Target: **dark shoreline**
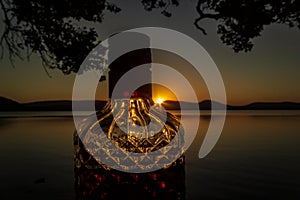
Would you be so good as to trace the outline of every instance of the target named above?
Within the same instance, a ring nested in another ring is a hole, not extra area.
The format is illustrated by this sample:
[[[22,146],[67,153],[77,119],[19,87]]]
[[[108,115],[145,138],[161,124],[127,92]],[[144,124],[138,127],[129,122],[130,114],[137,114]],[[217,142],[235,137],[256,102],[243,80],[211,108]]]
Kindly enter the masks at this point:
[[[42,111],[72,111],[72,100],[47,101],[42,101],[27,103],[19,103],[15,101],[6,98],[0,97],[0,112],[8,112],[12,111],[14,112],[21,111],[19,112],[28,111],[32,112],[35,111],[41,112]],[[292,102],[255,102],[250,104],[240,106],[226,105],[227,110],[300,110],[300,103]],[[183,102],[171,101],[168,100],[162,103],[166,110],[180,110],[180,103],[184,108],[184,110],[191,110],[195,108],[195,103]],[[213,102],[209,100],[205,100],[198,103],[199,109],[202,110],[211,110],[211,105],[214,104],[216,110],[224,108],[224,105],[218,102]],[[80,105],[80,111],[89,111],[86,105],[92,102],[87,100],[85,101],[77,101],[78,105]],[[100,101],[98,100],[94,102],[96,110],[100,110],[108,101]]]

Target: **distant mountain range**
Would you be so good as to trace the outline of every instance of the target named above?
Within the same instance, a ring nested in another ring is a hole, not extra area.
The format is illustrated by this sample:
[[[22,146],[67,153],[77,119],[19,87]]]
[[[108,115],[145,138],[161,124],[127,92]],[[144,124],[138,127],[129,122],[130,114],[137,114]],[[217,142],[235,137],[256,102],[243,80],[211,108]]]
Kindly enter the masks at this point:
[[[0,96],[0,111],[72,111],[72,100],[47,101],[42,101],[27,103],[19,103],[10,99],[5,98]],[[237,106],[227,105],[227,110],[300,110],[300,103],[290,102],[257,102],[241,106]],[[168,110],[179,110],[180,108],[179,102],[175,101],[165,101],[162,105]],[[200,110],[210,110],[212,102],[210,100],[206,100],[198,103]],[[181,102],[181,104],[184,108],[188,110],[192,109],[196,106],[196,103],[185,102]],[[80,106],[80,110],[90,110],[86,105],[87,101],[76,101]],[[95,101],[95,105],[96,109],[99,109],[105,105],[107,101]],[[216,109],[223,107],[223,105],[214,101]]]
[[[227,105],[227,109],[230,110],[300,110],[300,103],[290,102],[255,102],[250,104],[239,106]],[[169,110],[176,110],[180,109],[180,106],[178,102],[172,101],[166,101],[162,104]],[[211,108],[212,101],[208,100],[204,100],[204,101],[198,103],[200,111],[201,110],[210,110]],[[195,107],[195,103],[185,102],[181,102],[185,109],[193,108]],[[218,102],[214,102],[215,109],[219,109],[224,107],[224,105]]]
[[[72,111],[72,101],[70,100],[59,100],[45,101],[41,101],[26,103],[19,103],[10,99],[4,98],[5,97],[0,97],[0,111]],[[86,110],[88,111],[87,104],[88,101],[80,101],[76,102],[79,104],[79,109],[83,111]],[[96,101],[95,104],[96,108],[100,108],[104,106],[106,103],[106,101]]]

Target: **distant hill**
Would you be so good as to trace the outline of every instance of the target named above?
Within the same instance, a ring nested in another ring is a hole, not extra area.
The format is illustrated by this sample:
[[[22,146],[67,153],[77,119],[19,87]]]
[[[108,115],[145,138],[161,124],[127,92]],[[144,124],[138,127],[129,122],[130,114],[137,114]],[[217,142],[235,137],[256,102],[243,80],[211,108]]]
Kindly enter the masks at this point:
[[[300,103],[290,102],[256,102],[243,106],[233,106],[233,109],[248,110],[300,110]]]
[[[71,101],[63,100],[61,101],[45,101],[37,102],[25,103],[23,104],[23,108],[24,110],[37,111],[49,111],[53,110],[58,111],[72,110],[72,103]]]
[[[60,101],[44,101],[28,103],[23,104],[23,110],[28,111],[72,111],[72,101],[70,100],[62,100]],[[87,111],[92,110],[87,107],[87,104],[92,102],[89,101],[76,101],[77,107],[79,111]],[[106,103],[106,101],[95,101],[95,107],[99,109],[103,107]]]
[[[178,110],[180,109],[180,105],[181,104],[184,109],[187,110],[194,109],[197,105],[197,103],[185,102],[181,102],[180,104],[176,101],[168,101],[170,100],[163,102],[162,106],[163,105],[167,110]],[[199,103],[198,104],[200,110],[209,110],[211,109],[211,105],[212,101],[208,100],[205,100]],[[218,102],[214,102],[214,105],[216,109],[219,109],[224,107],[224,105]]]
[[[46,101],[42,101],[26,103],[19,103],[10,99],[4,98],[5,97],[0,97],[0,112],[3,111],[55,111],[72,111],[72,101],[70,100]],[[78,101],[78,107],[80,111],[88,111],[87,105],[88,101]],[[95,107],[99,109],[103,107],[106,103],[106,101],[96,101],[95,103]]]
[[[72,111],[72,100],[48,101],[43,101],[27,103],[19,103],[8,98],[0,97],[0,111]],[[300,110],[300,103],[288,102],[257,102],[242,106],[237,106],[227,105],[227,110]],[[163,102],[163,106],[168,110],[179,110],[180,106],[179,102],[175,101],[168,101]],[[210,110],[211,108],[212,101],[208,100],[204,101],[200,102],[198,104],[200,110]],[[74,103],[78,103],[79,110],[86,111],[91,110],[87,106],[88,101],[78,101]],[[189,110],[194,108],[197,104],[197,103],[185,102],[181,102],[184,109]],[[106,101],[96,101],[95,104],[96,109],[101,109],[106,103]],[[216,110],[224,106],[220,102],[213,102],[215,104]]]
[[[22,109],[22,105],[17,102],[7,98],[1,97],[0,98],[0,111],[17,111],[21,109]]]
[[[300,103],[290,102],[256,102],[250,104],[241,106],[237,106],[227,105],[227,109],[230,110],[300,110]],[[179,110],[180,106],[178,102],[174,101],[165,101],[163,104],[166,109],[171,110]],[[210,110],[212,101],[208,100],[203,101],[198,103],[200,111],[201,110]],[[190,108],[195,106],[195,103],[186,102],[182,102],[184,108],[188,110]],[[222,104],[218,102],[214,102],[215,104],[215,108],[218,109],[223,108]]]

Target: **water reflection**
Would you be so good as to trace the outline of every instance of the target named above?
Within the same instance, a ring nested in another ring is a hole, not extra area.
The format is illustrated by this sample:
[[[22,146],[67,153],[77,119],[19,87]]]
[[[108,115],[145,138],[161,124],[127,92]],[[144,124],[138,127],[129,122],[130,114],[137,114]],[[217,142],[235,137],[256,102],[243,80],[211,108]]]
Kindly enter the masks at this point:
[[[76,200],[99,199],[115,199],[119,198],[126,199],[185,199],[185,160],[184,155],[177,160],[168,168],[148,173],[127,173],[107,168],[102,164],[97,163],[94,159],[84,148],[76,133],[74,135],[74,168]]]
[[[170,171],[174,174],[172,179],[163,174],[163,179],[171,180],[164,183],[177,181],[177,191],[185,199],[300,199],[300,176],[299,172],[300,166],[299,154],[300,150],[300,111],[256,111],[231,111],[227,116],[225,127],[219,141],[211,153],[203,159],[198,159],[198,153],[210,121],[201,117],[197,136],[193,143],[185,153],[184,170]],[[1,137],[0,144],[0,199],[39,199],[54,199],[75,200],[74,183],[74,164],[72,135],[74,131],[74,123],[72,117],[60,117],[66,114],[62,113],[57,117],[34,117],[0,118],[0,133]],[[84,186],[77,182],[76,183],[82,189],[76,189],[77,199],[84,198],[77,195],[84,193]],[[110,184],[116,194],[121,194],[126,197],[116,184]],[[123,183],[122,190],[139,190],[130,184],[127,188]],[[45,178],[45,183],[35,184],[34,182],[40,178]],[[191,111],[189,123],[197,122]],[[85,173],[90,170],[77,171],[75,177]],[[113,173],[104,170],[102,174],[111,174],[109,180]],[[150,182],[141,180],[138,184]],[[47,112],[39,115],[46,116]],[[28,117],[32,113],[25,113]],[[253,117],[254,113],[258,117]]]

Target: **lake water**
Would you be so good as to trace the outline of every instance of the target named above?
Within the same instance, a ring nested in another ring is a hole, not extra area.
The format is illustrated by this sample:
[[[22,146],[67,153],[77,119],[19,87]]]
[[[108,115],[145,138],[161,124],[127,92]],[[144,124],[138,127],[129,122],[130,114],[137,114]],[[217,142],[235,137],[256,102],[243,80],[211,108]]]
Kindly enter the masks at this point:
[[[211,153],[203,159],[198,159],[198,152],[210,121],[209,112],[204,112],[200,121],[200,128],[196,138],[190,148],[185,154],[185,199],[300,199],[300,111],[229,111],[221,137]],[[42,113],[0,113],[0,199],[75,199],[74,180],[73,143],[74,123],[70,112],[46,112]],[[190,116],[190,123],[194,123],[196,118],[191,111]]]

